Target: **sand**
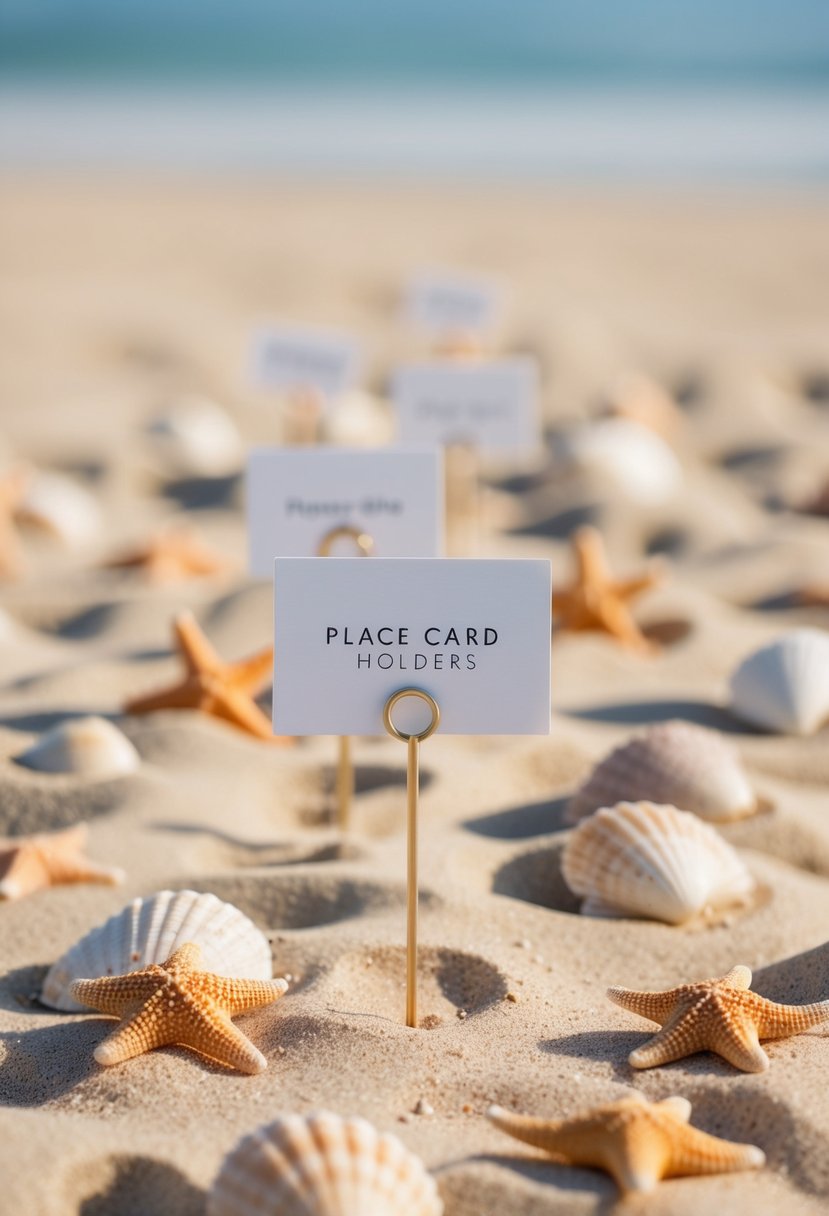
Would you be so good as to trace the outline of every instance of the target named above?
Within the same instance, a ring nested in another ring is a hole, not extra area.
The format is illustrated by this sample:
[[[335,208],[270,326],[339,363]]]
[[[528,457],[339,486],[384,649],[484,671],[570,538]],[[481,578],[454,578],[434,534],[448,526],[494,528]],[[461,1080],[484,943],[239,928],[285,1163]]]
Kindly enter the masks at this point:
[[[91,856],[128,871],[124,887],[58,887],[0,908],[0,1210],[42,1216],[199,1213],[221,1159],[242,1134],[282,1113],[323,1108],[362,1115],[400,1136],[436,1173],[448,1216],[605,1212],[618,1201],[614,1183],[600,1172],[562,1167],[504,1137],[483,1118],[489,1103],[558,1118],[639,1090],[650,1098],[687,1095],[697,1127],[765,1149],[763,1172],[666,1182],[649,1199],[626,1199],[621,1210],[677,1215],[701,1211],[818,1213],[829,1205],[829,1037],[818,1032],[768,1045],[769,1072],[745,1076],[708,1053],[640,1074],[625,1062],[649,1026],[604,999],[607,985],[660,988],[749,964],[759,993],[798,1003],[829,998],[829,734],[796,739],[755,732],[727,711],[727,676],[750,649],[796,623],[829,628],[829,609],[794,605],[793,591],[829,573],[829,521],[792,510],[828,476],[829,227],[822,197],[594,195],[531,190],[41,178],[3,183],[0,317],[7,347],[0,375],[3,444],[11,454],[65,473],[94,493],[104,525],[88,544],[68,549],[26,532],[27,575],[1,588],[0,832],[18,834],[89,820]],[[588,520],[602,528],[616,569],[635,573],[653,553],[667,552],[667,581],[638,604],[637,617],[665,648],[646,660],[599,636],[554,638],[553,727],[549,739],[434,738],[423,746],[421,1011],[433,1028],[404,1028],[404,749],[390,739],[356,740],[357,788],[352,830],[344,840],[333,825],[334,740],[320,737],[280,751],[191,712],[122,718],[121,702],[174,676],[169,624],[176,609],[192,607],[219,652],[232,659],[269,643],[271,589],[237,574],[153,588],[98,563],[168,518],[186,515],[221,552],[245,560],[239,479],[165,478],[141,432],[146,419],[182,390],[209,393],[225,405],[248,443],[275,440],[280,426],[272,403],[246,385],[243,370],[251,323],[265,314],[355,328],[368,345],[370,384],[379,389],[395,359],[423,351],[396,321],[395,296],[407,273],[424,263],[483,269],[508,281],[513,296],[500,347],[535,352],[543,363],[549,448],[593,413],[611,378],[631,367],[661,378],[680,400],[683,490],[668,501],[643,508],[594,478],[560,471],[550,458],[528,473],[490,480],[475,553],[551,557],[555,581],[570,576],[569,531]],[[726,731],[768,809],[727,828],[763,892],[746,911],[706,928],[583,918],[560,873],[567,797],[597,759],[644,724],[676,716]],[[265,1074],[241,1077],[171,1047],[104,1070],[91,1057],[107,1026],[101,1017],[56,1014],[35,1000],[47,968],[76,939],[134,897],[169,886],[211,891],[235,903],[270,935],[275,973],[293,976],[288,996],[238,1023],[270,1060]],[[105,781],[30,772],[13,761],[41,732],[70,714],[112,717],[142,755],[138,772]]]

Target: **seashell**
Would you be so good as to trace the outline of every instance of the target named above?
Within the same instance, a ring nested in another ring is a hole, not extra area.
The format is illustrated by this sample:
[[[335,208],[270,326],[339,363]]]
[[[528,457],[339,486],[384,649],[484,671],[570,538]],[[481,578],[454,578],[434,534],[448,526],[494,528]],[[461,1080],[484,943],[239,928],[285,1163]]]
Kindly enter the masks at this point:
[[[633,915],[679,925],[699,914],[745,902],[755,886],[752,877],[733,848],[710,826],[695,815],[670,806],[646,802],[622,802],[613,807],[600,809],[575,828],[562,853],[562,873],[572,892],[585,898],[581,911],[589,915]]]
[[[68,1012],[85,1010],[70,994],[70,985],[76,979],[120,975],[166,961],[173,952],[188,941],[201,947],[203,969],[221,975],[254,979],[272,979],[272,965],[270,947],[264,934],[234,905],[222,901],[212,894],[184,890],[159,892],[146,899],[137,898],[103,924],[91,930],[64,954],[48,971],[39,1000],[45,1005]]]
[[[385,401],[367,392],[360,390],[352,390],[332,404],[328,413],[323,416],[321,427],[321,440],[339,446],[368,447],[387,445],[392,441],[394,434],[394,419],[390,408]]]
[[[796,735],[807,735],[816,732],[829,718],[829,634],[815,628],[801,628],[787,632],[769,644],[751,653],[735,670],[730,679],[731,707],[736,715],[747,722],[773,732]]]
[[[662,385],[642,373],[630,372],[618,376],[610,386],[605,396],[605,406],[609,415],[628,419],[648,428],[667,440],[678,430],[682,420],[674,400]]]
[[[197,396],[184,396],[174,402],[150,421],[146,431],[154,452],[168,475],[180,477],[198,476],[217,477],[233,474],[240,469],[244,458],[244,447],[236,425],[221,406],[208,398]]]
[[[225,1159],[207,1197],[207,1216],[262,1216],[266,1213],[277,1213],[281,1216],[442,1216],[443,1206],[435,1182],[420,1160],[392,1134],[381,1134],[366,1120],[356,1117],[344,1118],[329,1112],[316,1112],[305,1117],[294,1115],[284,1116],[246,1136]]]
[[[31,475],[16,512],[17,518],[44,530],[66,545],[81,545],[95,538],[101,527],[101,514],[96,499],[83,487],[63,475],[46,472],[36,472]]]
[[[721,822],[739,819],[752,814],[757,808],[757,800],[735,752],[717,732],[678,719],[656,724],[610,753],[593,770],[568,803],[568,817],[573,823],[602,807],[610,807],[621,801],[647,801],[672,805],[695,814],[708,821]]]
[[[623,418],[611,417],[580,427],[563,440],[564,458],[584,472],[595,474],[630,500],[643,506],[659,505],[669,500],[681,489],[683,478],[682,468],[670,446],[655,433],[639,423]]]
[[[37,771],[55,773],[75,773],[98,778],[111,777],[135,771],[140,766],[140,757],[134,746],[115,725],[99,717],[92,716],[61,723],[45,733],[29,748],[15,757],[16,762]]]

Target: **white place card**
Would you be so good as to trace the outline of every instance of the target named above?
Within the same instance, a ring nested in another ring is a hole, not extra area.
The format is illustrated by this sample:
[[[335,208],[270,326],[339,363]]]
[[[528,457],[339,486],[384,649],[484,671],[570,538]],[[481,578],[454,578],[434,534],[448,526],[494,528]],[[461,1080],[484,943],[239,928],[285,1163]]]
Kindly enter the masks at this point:
[[[262,448],[251,451],[247,467],[247,506],[250,573],[255,577],[271,578],[275,556],[314,557],[331,530],[343,526],[357,527],[373,539],[372,557],[437,557],[442,551],[443,521],[443,489],[442,454],[438,449],[374,450],[331,448]],[[342,556],[350,556],[349,546],[343,541]]]
[[[282,391],[313,388],[329,402],[353,387],[359,375],[361,358],[359,345],[351,335],[330,330],[284,325],[261,327],[254,335],[252,357],[252,378],[259,388]]]
[[[496,361],[456,362],[447,361],[409,365],[399,368],[393,379],[393,400],[398,420],[398,441],[403,444],[472,444],[485,453],[525,456],[536,451],[540,440],[538,364],[530,357],[521,357]]]
[[[383,710],[389,696],[404,687],[417,687],[433,696],[441,709],[440,732],[451,734],[548,734],[550,727],[551,575],[547,560],[276,558],[274,579],[275,633],[273,724],[277,734],[384,735]],[[411,700],[394,711],[393,722],[404,731],[423,729],[423,704]]]
[[[501,291],[495,283],[487,279],[435,271],[423,271],[411,277],[406,294],[406,314],[411,323],[435,336],[447,335],[463,332],[479,334],[492,329],[497,322],[502,306]]]

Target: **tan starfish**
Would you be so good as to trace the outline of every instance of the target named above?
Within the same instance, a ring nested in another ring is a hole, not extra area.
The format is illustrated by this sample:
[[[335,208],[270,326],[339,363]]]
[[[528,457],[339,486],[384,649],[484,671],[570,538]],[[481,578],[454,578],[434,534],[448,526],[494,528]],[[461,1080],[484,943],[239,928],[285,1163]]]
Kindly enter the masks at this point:
[[[150,582],[160,583],[216,574],[229,570],[232,564],[204,545],[192,529],[180,527],[171,527],[158,532],[142,547],[110,560],[106,564],[107,568],[140,570]]]
[[[212,648],[190,612],[184,612],[175,617],[173,623],[175,644],[185,664],[185,676],[180,682],[156,692],[127,700],[124,712],[138,714],[167,709],[195,709],[226,721],[260,739],[280,743],[292,743],[292,739],[273,735],[271,724],[253,700],[254,692],[263,685],[272,672],[273,649],[269,647],[245,659],[230,663],[224,662]]]
[[[622,1191],[651,1191],[662,1178],[723,1173],[761,1167],[765,1161],[765,1154],[756,1146],[731,1142],[708,1134],[688,1125],[692,1106],[686,1098],[674,1096],[652,1104],[636,1092],[629,1097],[595,1109],[580,1117],[559,1121],[517,1115],[491,1106],[486,1115],[499,1128],[516,1139],[541,1149],[567,1164],[599,1168],[610,1174]]]
[[[24,567],[23,553],[15,522],[29,481],[29,471],[22,467],[16,467],[0,476],[0,578],[14,579],[20,576]]]
[[[653,569],[638,577],[618,581],[611,576],[601,535],[594,527],[586,526],[579,529],[572,538],[577,568],[576,580],[573,584],[553,594],[552,605],[559,629],[577,632],[596,631],[609,633],[623,644],[639,651],[651,651],[659,648],[647,639],[635,621],[628,606],[629,602],[662,581],[661,571]]]
[[[631,1053],[629,1063],[636,1068],[649,1068],[677,1060],[704,1050],[711,1050],[742,1071],[761,1072],[769,1068],[769,1060],[758,1040],[790,1037],[822,1023],[829,1023],[829,1000],[800,1006],[778,1004],[748,990],[753,976],[748,966],[736,965],[725,977],[683,985],[661,992],[640,992],[618,987],[608,988],[607,997],[622,1007],[660,1024],[662,1028],[647,1044]]]
[[[286,980],[260,980],[226,977],[198,970],[202,952],[197,944],[187,942],[174,952],[162,965],[153,964],[141,970],[118,976],[74,980],[70,991],[78,1001],[104,1013],[125,1019],[120,1027],[97,1047],[93,1056],[102,1066],[117,1064],[160,1046],[173,1045],[187,1048],[229,1067],[251,1074],[262,1072],[268,1065],[265,1057],[232,1022],[230,1018],[273,1003],[288,990]]]
[[[0,838],[0,900],[14,900],[50,886],[87,882],[115,885],[123,881],[124,872],[117,868],[106,867],[93,862],[82,854],[89,834],[87,824],[80,824],[65,830],[15,838]]]

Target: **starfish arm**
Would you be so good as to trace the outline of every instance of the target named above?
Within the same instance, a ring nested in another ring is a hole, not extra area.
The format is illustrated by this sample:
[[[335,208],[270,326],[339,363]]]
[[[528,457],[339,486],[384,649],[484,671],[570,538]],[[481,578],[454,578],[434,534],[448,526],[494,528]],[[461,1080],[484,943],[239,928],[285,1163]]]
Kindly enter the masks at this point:
[[[641,575],[614,581],[612,588],[615,595],[624,600],[635,598],[660,585],[664,580],[662,575],[653,569]]]
[[[183,658],[187,670],[190,675],[197,675],[201,673],[215,673],[221,669],[223,663],[208,641],[191,612],[181,612],[174,619],[173,626],[175,642]]]
[[[179,1029],[174,1038],[166,1040],[187,1047],[225,1066],[249,1074],[259,1073],[267,1069],[267,1059],[231,1020],[228,1014],[223,1010],[211,1005],[210,1010],[194,1010],[188,1025]]]
[[[219,687],[212,690],[210,713],[261,739],[271,742],[275,739],[270,721],[250,697],[240,691],[231,688]]]
[[[665,1137],[658,1134],[644,1135],[634,1126],[613,1137],[608,1137],[604,1146],[604,1158],[603,1167],[613,1176],[622,1192],[648,1193],[653,1190],[669,1169],[670,1149]]]
[[[649,641],[635,621],[625,603],[614,598],[603,598],[596,606],[596,617],[600,627],[615,637],[624,644],[639,650],[655,650],[654,644]]]
[[[9,848],[0,860],[0,901],[18,899],[50,886],[49,872],[44,862],[41,849],[30,843]]]
[[[563,1126],[561,1122],[516,1114],[494,1105],[489,1107],[486,1113],[488,1120],[501,1130],[515,1139],[555,1155],[561,1155],[561,1150],[558,1142],[559,1134]]]
[[[606,993],[607,997],[616,1004],[651,1021],[664,1025],[672,1015],[676,1007],[678,996],[676,989],[655,992],[630,990],[622,987],[610,987]]]
[[[629,1056],[629,1064],[638,1069],[645,1069],[669,1063],[706,1049],[707,1043],[698,1042],[697,1037],[683,1024],[684,1018],[682,1012],[676,1011],[657,1033],[641,1047],[633,1051]]]
[[[273,662],[274,648],[269,646],[253,655],[228,665],[226,669],[226,681],[233,687],[254,694],[271,681],[273,673]]]
[[[758,1036],[762,1039],[774,1039],[791,1036],[822,1024],[829,1024],[829,1000],[798,1006],[780,1004],[758,997],[754,1015]]]
[[[766,1071],[769,1067],[769,1059],[760,1044],[756,1026],[753,1020],[748,1017],[735,1016],[732,1020],[715,1023],[708,1032],[706,1046],[735,1067],[745,1072],[756,1073]]]
[[[576,532],[572,540],[577,564],[579,581],[597,586],[608,582],[609,574],[604,545],[600,533],[592,526],[584,526]]]
[[[220,1005],[227,1010],[230,1015],[234,1016],[266,1006],[276,1001],[288,991],[288,983],[283,979],[263,980],[227,979],[222,981],[221,991],[215,998]]]
[[[95,1061],[104,1066],[111,1066],[135,1057],[170,1042],[168,1027],[163,1015],[164,995],[162,990],[157,990],[150,999],[146,1001],[111,1034],[99,1044],[94,1053]],[[84,999],[81,993],[75,992],[73,984],[73,994],[80,1000]]]
[[[96,883],[106,885],[117,885],[124,881],[125,873],[120,867],[109,867],[80,856],[68,857],[47,853],[44,861],[51,885],[78,883]]]
[[[757,1146],[731,1142],[708,1134],[692,1127],[687,1126],[682,1129],[682,1134],[673,1138],[669,1164],[664,1177],[715,1174],[763,1167],[766,1155]]]
[[[692,1107],[690,1101],[683,1097],[675,1095],[662,1100],[658,1103],[659,1107],[663,1108],[669,1111],[675,1118],[684,1123],[689,1123]]]
[[[738,964],[733,967],[729,972],[716,983],[740,990],[749,990],[752,979],[752,972],[746,965]]]
[[[172,709],[200,709],[204,694],[194,681],[188,680],[183,683],[128,699],[124,704],[124,712],[128,714],[140,714]]]
[[[72,982],[70,992],[79,1003],[109,1015],[118,1017],[129,1016],[149,1001],[158,991],[163,978],[154,973],[151,977],[145,973],[130,973],[120,976],[108,976],[92,979],[79,979]]]

